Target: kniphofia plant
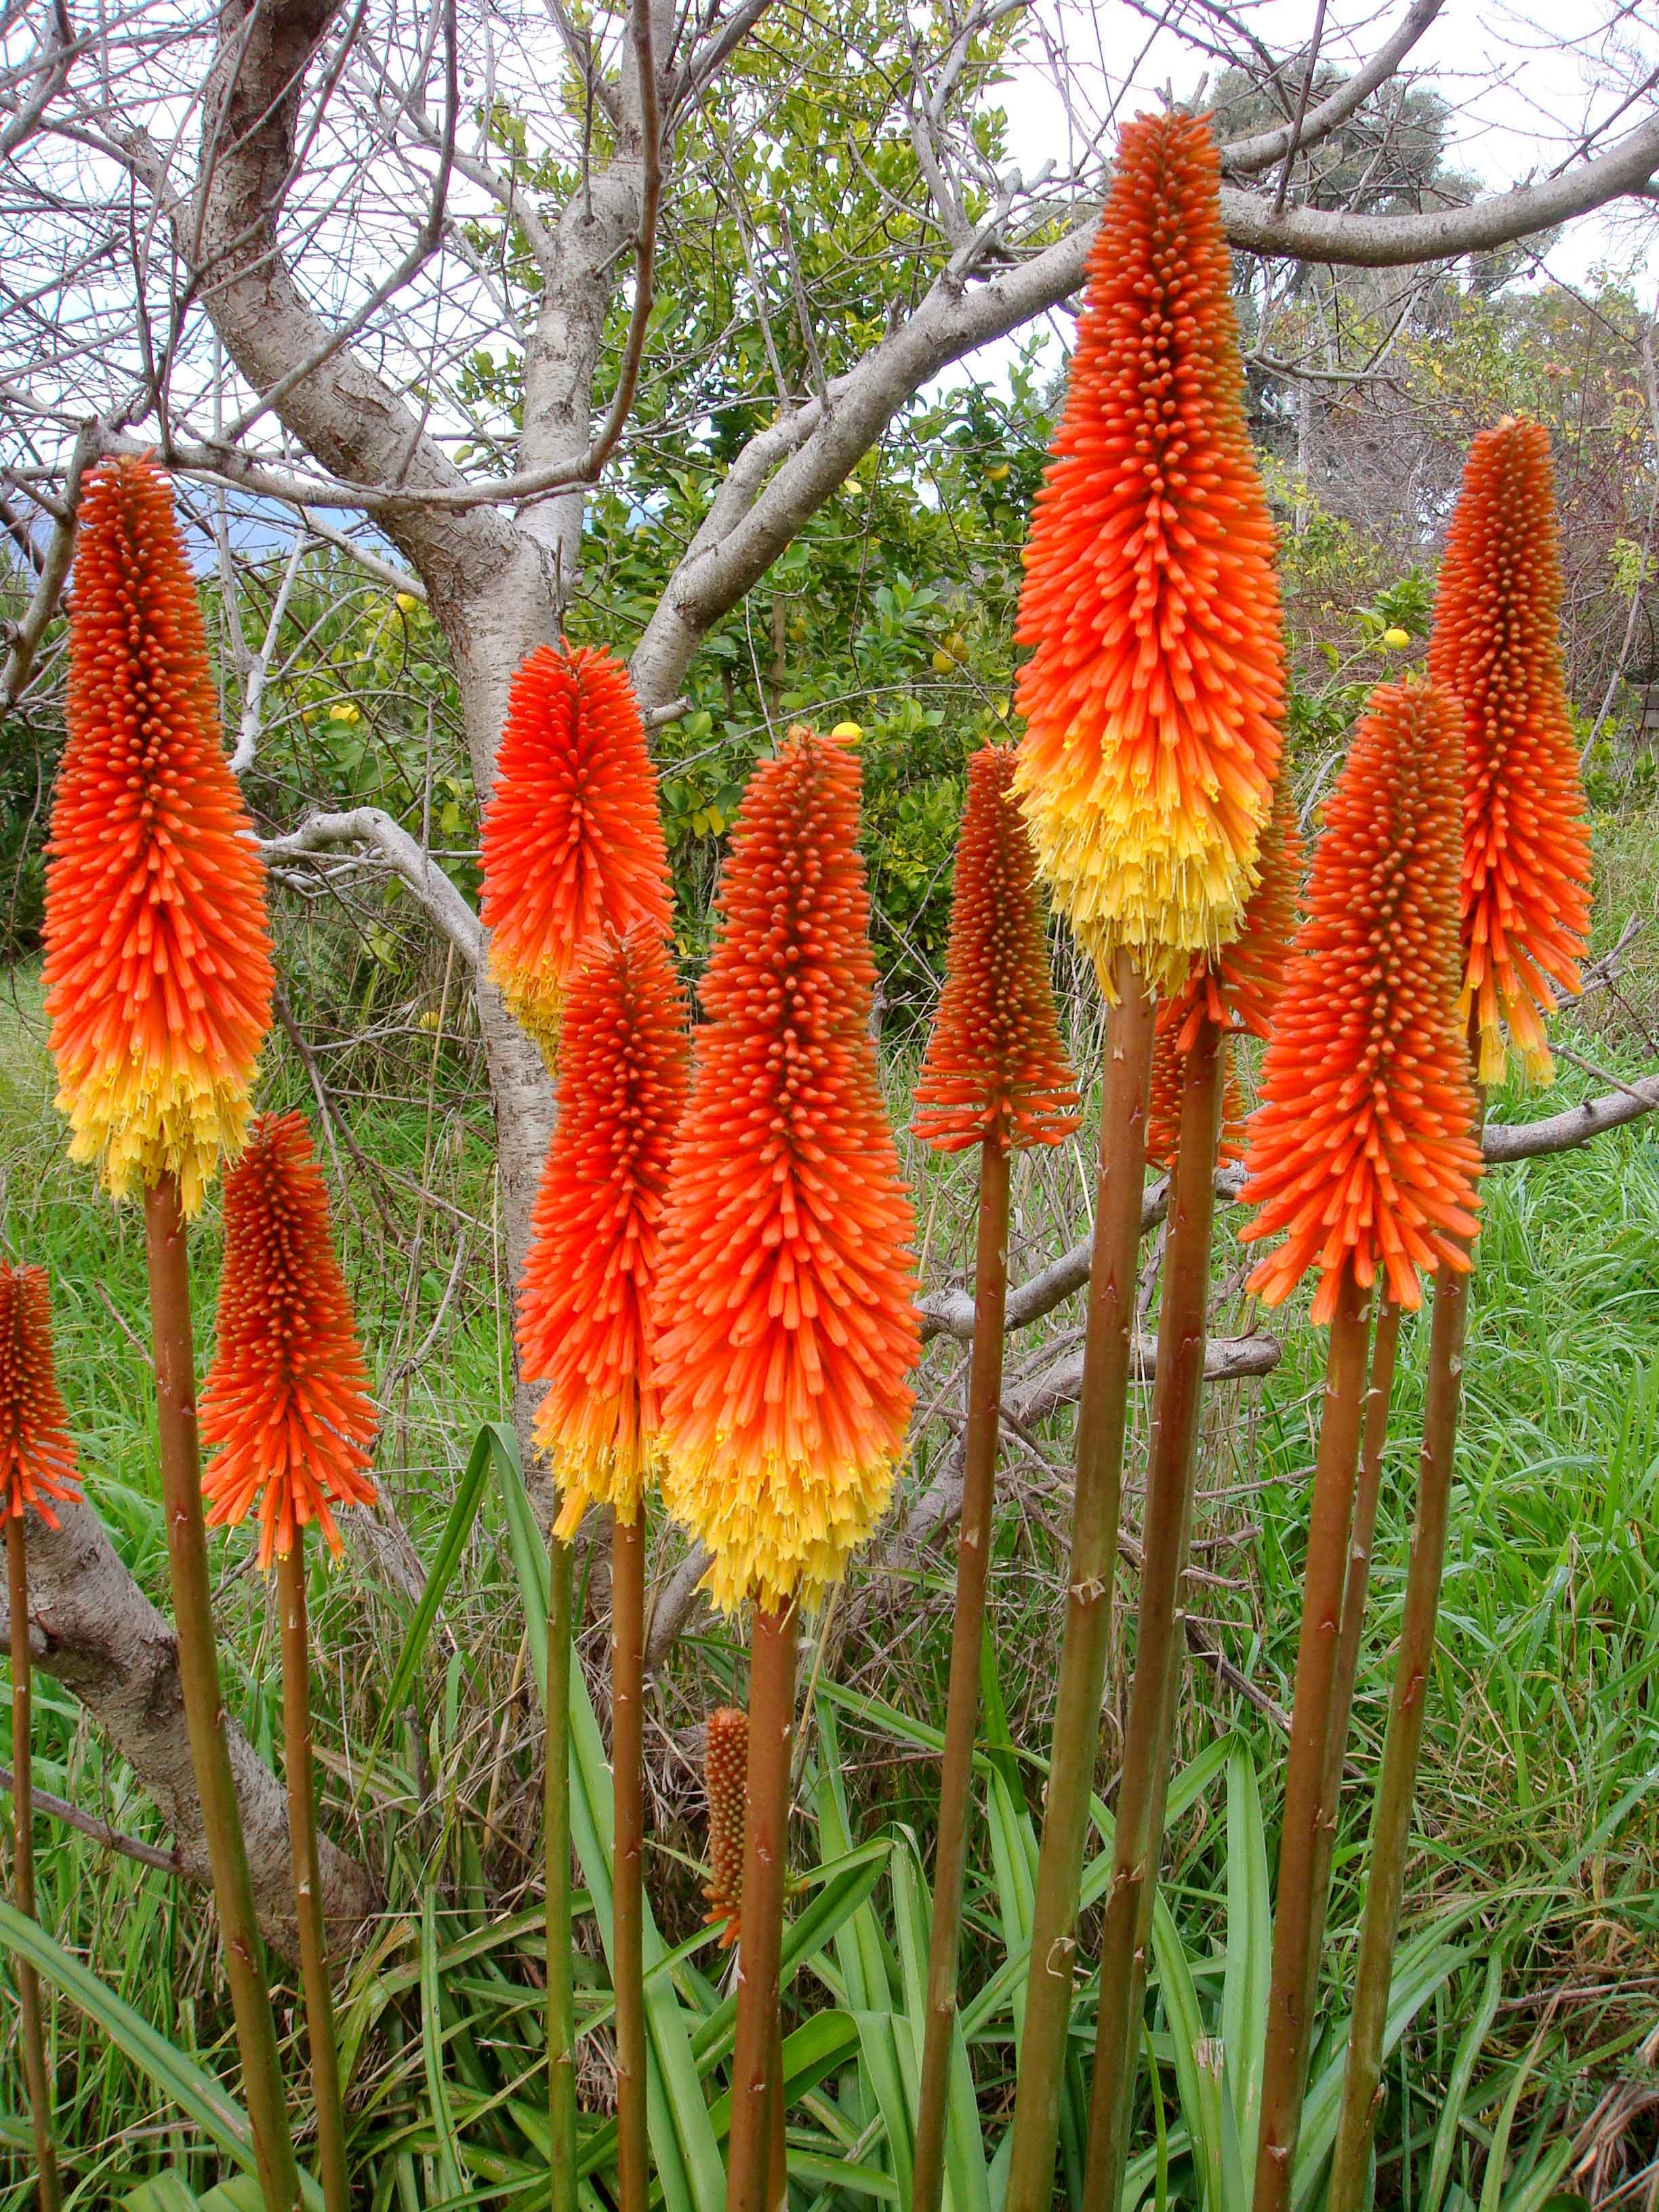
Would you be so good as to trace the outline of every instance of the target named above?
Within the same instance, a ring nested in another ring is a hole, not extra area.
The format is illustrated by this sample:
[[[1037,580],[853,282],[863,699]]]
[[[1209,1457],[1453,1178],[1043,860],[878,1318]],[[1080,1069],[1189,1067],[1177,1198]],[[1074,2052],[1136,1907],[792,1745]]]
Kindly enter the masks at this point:
[[[46,865],[44,983],[62,1108],[70,1120],[72,1158],[96,1161],[112,1196],[143,1190],[163,1503],[185,1711],[262,2188],[271,2212],[297,2205],[299,2187],[220,1692],[202,1502],[185,1227],[221,1162],[245,1141],[256,1061],[270,1021],[271,976],[262,871],[252,826],[222,750],[204,628],[167,477],[145,459],[103,461],[84,481],[69,637],[68,735],[55,793]]]

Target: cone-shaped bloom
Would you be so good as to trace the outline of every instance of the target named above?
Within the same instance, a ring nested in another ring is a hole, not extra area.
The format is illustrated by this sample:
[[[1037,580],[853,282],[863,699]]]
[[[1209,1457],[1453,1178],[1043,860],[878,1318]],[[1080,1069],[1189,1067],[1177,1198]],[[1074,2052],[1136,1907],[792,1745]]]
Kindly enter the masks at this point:
[[[870,1028],[875,972],[867,942],[867,892],[857,846],[860,769],[849,749],[799,729],[750,779],[724,877],[722,928],[700,994],[709,1020],[700,1036],[692,1094],[673,1162],[662,1297],[666,1499],[712,1554],[707,1587],[727,1611],[750,1597],[770,1609],[819,1598],[885,1510],[912,1401],[907,1378],[919,1352],[909,1246],[915,1226],[882,1097]]]
[[[195,1212],[221,1158],[241,1149],[255,1066],[270,1018],[271,981],[262,869],[250,818],[222,751],[202,617],[166,477],[147,460],[125,458],[102,462],[86,480],[80,511],[70,633],[67,741],[57,781],[47,854],[44,979],[61,1107],[71,1122],[71,1158],[100,1161],[113,1196],[176,1173],[185,1212]]]
[[[1463,710],[1465,764],[1462,906],[1466,997],[1478,1027],[1480,1080],[1498,1082],[1505,1070],[1504,1024],[1529,1075],[1547,1082],[1553,1072],[1542,1018],[1555,1005],[1552,984],[1576,994],[1589,927],[1591,858],[1583,797],[1565,690],[1559,631],[1562,581],[1549,436],[1536,421],[1510,416],[1474,440],[1448,536],[1429,650],[1430,676]]]
[[[704,1770],[708,1815],[708,1855],[711,1877],[702,1893],[710,1908],[704,1917],[706,1924],[721,1926],[719,1948],[728,1949],[739,1941],[748,1751],[748,1716],[742,1709],[722,1706],[709,1714],[706,1731]]]
[[[621,939],[606,932],[591,941],[572,978],[566,1000],[561,1054],[561,1112],[532,1215],[532,1243],[525,1270],[519,1309],[520,1363],[527,1379],[550,1382],[536,1418],[536,1436],[549,1454],[564,1501],[555,1534],[568,1541],[590,1504],[608,1504],[630,1524],[657,1464],[660,1415],[653,1297],[659,1272],[672,1144],[686,1099],[687,1006],[664,939],[649,924]]]
[[[314,1519],[337,1558],[343,1548],[330,1506],[374,1504],[377,1493],[367,1470],[377,1423],[347,1289],[331,1239],[326,1193],[301,1114],[259,1117],[242,1158],[226,1180],[224,1256],[214,1357],[200,1399],[203,1441],[222,1447],[204,1479],[210,1525],[238,1524],[258,1505],[260,1569],[290,1551],[297,1532]]]
[[[67,1501],[79,1496],[76,1453],[57,1382],[50,1323],[50,1298],[47,1273],[40,1267],[0,1265],[0,1517],[15,1517],[32,1507],[51,1528],[60,1525],[47,1500]]]
[[[1191,1049],[1203,1014],[1222,1029],[1243,1030],[1264,1039],[1271,1035],[1274,1011],[1288,970],[1306,855],[1291,793],[1281,787],[1260,844],[1258,882],[1247,905],[1240,933],[1214,957],[1195,959],[1184,985],[1158,1008],[1158,1028],[1174,1034],[1182,1054]]]
[[[496,765],[496,781],[482,819],[482,915],[490,933],[489,969],[510,1009],[551,1061],[558,1035],[561,1003],[584,945],[601,926],[622,936],[643,921],[666,933],[672,902],[665,848],[641,716],[624,666],[603,648],[538,647],[514,675]]]
[[[1165,1170],[1173,1170],[1179,1145],[1183,1084],[1188,1054],[1181,1047],[1176,1029],[1160,1026],[1155,1033],[1146,1122],[1146,1157],[1151,1164]],[[1224,1084],[1221,1129],[1217,1157],[1219,1162],[1230,1164],[1243,1158],[1243,1135],[1246,1110],[1244,1096],[1235,1071],[1229,1066]]]
[[[1076,1085],[1060,1035],[1030,840],[1012,788],[1014,755],[1007,749],[986,744],[969,759],[968,793],[958,841],[945,977],[937,1016],[916,1091],[915,1133],[935,1149],[950,1152],[986,1141],[1004,1148],[1057,1144],[1078,1126]]]
[[[1030,532],[1017,638],[1035,649],[1019,675],[1018,708],[1028,718],[1018,774],[1038,860],[1054,902],[1107,978],[1117,951],[1127,948],[1151,983],[1177,985],[1194,952],[1212,953],[1237,933],[1251,889],[1280,750],[1283,652],[1273,526],[1247,433],[1228,250],[1220,222],[1218,149],[1206,122],[1174,113],[1136,118],[1122,132],[1115,176],[1091,255],[1066,402]]]
[[[1245,1196],[1260,1212],[1242,1234],[1246,1243],[1286,1231],[1285,1242],[1256,1266],[1248,1285],[1271,1304],[1281,1302],[1310,1268],[1320,1273],[1313,1319],[1330,1319],[1346,1270],[1364,1287],[1382,1276],[1390,1297],[1407,1309],[1420,1304],[1419,1270],[1469,1266],[1455,1239],[1474,1236],[1480,1157],[1474,1134],[1475,1103],[1460,1015],[1456,891],[1461,840],[1461,734],[1456,706],[1432,687],[1410,684],[1379,687],[1372,695],[1330,800],[1313,866],[1307,905],[1263,1066],[1261,1104],[1249,1122]]]

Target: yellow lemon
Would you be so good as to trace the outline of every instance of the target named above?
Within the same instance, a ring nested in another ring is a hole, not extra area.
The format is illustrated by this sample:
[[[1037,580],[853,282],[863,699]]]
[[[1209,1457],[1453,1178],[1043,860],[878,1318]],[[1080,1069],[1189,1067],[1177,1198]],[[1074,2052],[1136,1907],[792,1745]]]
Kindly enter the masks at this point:
[[[400,591],[396,596],[395,603],[398,610],[405,614],[412,613],[422,603],[414,594]]]
[[[1382,641],[1387,647],[1395,650],[1405,648],[1411,643],[1409,633],[1399,626],[1391,626],[1383,632]]]
[[[994,483],[1000,483],[1006,480],[1010,473],[1009,465],[1005,462],[998,462],[988,466],[985,472],[987,480]]]
[[[863,735],[862,726],[849,720],[838,722],[828,733],[833,741],[850,746],[859,744]]]

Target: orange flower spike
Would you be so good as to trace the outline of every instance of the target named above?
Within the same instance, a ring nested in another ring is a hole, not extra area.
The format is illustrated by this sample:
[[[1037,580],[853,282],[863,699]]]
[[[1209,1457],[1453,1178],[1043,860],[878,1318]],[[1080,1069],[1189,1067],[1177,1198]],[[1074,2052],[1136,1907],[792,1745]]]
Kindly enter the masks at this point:
[[[1018,676],[1018,705],[1027,720],[1018,775],[1039,865],[1054,902],[1107,978],[1118,950],[1127,949],[1151,985],[1178,987],[1194,954],[1212,955],[1240,930],[1279,757],[1285,682],[1273,529],[1248,435],[1228,250],[1220,222],[1218,149],[1206,122],[1176,113],[1138,117],[1121,133],[1115,177],[1092,246],[1066,405],[1030,531],[1017,638],[1035,649]]]
[[[706,1729],[704,1765],[710,1880],[702,1893],[711,1909],[704,1916],[705,1924],[722,1928],[718,1948],[727,1950],[739,1941],[743,1876],[744,1838],[748,1758],[748,1716],[742,1709],[721,1706],[709,1715]]]
[[[1057,1144],[1079,1126],[1077,1087],[1061,1042],[1030,842],[1012,789],[1015,762],[1012,751],[988,744],[969,758],[968,793],[959,836],[945,983],[917,1091],[915,1133],[935,1149],[948,1152],[987,1141],[1006,1148]]]
[[[44,982],[62,1109],[70,1120],[72,1158],[98,1161],[112,1196],[176,1173],[185,1213],[195,1212],[222,1158],[235,1156],[245,1139],[255,1066],[270,1020],[272,978],[261,866],[251,820],[223,752],[202,617],[166,476],[146,459],[125,458],[104,461],[87,477],[80,509],[70,630],[66,745],[58,777],[47,852]]]
[[[222,1447],[203,1480],[210,1525],[238,1525],[257,1504],[260,1525],[259,1567],[289,1552],[298,1532],[314,1519],[337,1558],[343,1549],[330,1505],[373,1505],[377,1492],[367,1469],[377,1425],[348,1291],[331,1240],[326,1193],[302,1115],[262,1115],[254,1124],[245,1155],[226,1180],[224,1256],[213,1360],[200,1396],[200,1427],[204,1443]]]
[[[1313,867],[1307,907],[1262,1068],[1262,1103],[1250,1121],[1244,1198],[1260,1209],[1242,1236],[1247,1243],[1286,1231],[1286,1241],[1254,1269],[1248,1287],[1277,1305],[1310,1268],[1320,1275],[1313,1319],[1330,1320],[1346,1270],[1364,1287],[1382,1276],[1389,1297],[1407,1309],[1421,1304],[1419,1273],[1470,1265],[1455,1239],[1474,1235],[1480,1158],[1466,1041],[1460,1018],[1456,901],[1461,818],[1460,731],[1456,705],[1430,685],[1386,684],[1373,692],[1329,802]]]
[[[80,1495],[76,1453],[57,1381],[50,1322],[50,1293],[46,1272],[38,1266],[0,1266],[0,1516],[16,1518],[30,1507],[52,1528],[59,1525],[48,1501],[70,1502]]]
[[[857,848],[860,766],[849,748],[798,728],[750,779],[725,870],[721,930],[700,994],[706,1011],[691,1097],[673,1161],[662,1291],[665,1497],[712,1554],[707,1587],[727,1612],[751,1598],[769,1609],[819,1600],[886,1509],[912,1401],[907,1378],[920,1353],[910,1253],[915,1224],[883,1102],[870,1027],[875,971],[867,941],[868,896]]]
[[[610,1504],[626,1523],[637,1517],[644,1486],[656,1472],[660,1422],[653,1297],[659,1272],[672,1144],[685,1104],[688,1007],[665,945],[652,926],[643,924],[623,939],[606,933],[592,942],[570,982],[562,1027],[560,1115],[532,1215],[532,1241],[520,1295],[518,1328],[521,1367],[527,1378],[550,1380],[536,1419],[536,1437],[550,1455],[564,1500],[555,1533],[568,1542],[590,1504]]]
[[[1260,843],[1258,883],[1246,907],[1240,933],[1212,959],[1196,962],[1182,989],[1158,1008],[1158,1028],[1175,1033],[1182,1053],[1190,1051],[1203,1013],[1224,1030],[1242,1030],[1264,1039],[1271,1034],[1273,1013],[1287,974],[1306,855],[1291,791],[1281,787]]]
[[[666,935],[671,916],[670,880],[653,772],[638,708],[624,667],[604,649],[539,647],[526,658],[513,678],[493,792],[482,817],[482,917],[489,933],[489,969],[510,1010],[551,1062],[557,1041],[561,1004],[582,946],[602,925],[622,936],[643,921]]]
[[[1501,1081],[1506,1066],[1504,1025],[1528,1075],[1547,1083],[1554,1074],[1543,1020],[1556,1001],[1552,985],[1576,995],[1589,931],[1591,858],[1584,800],[1565,684],[1559,625],[1563,587],[1548,433],[1527,417],[1508,417],[1474,440],[1449,528],[1429,650],[1431,678],[1462,707],[1465,753],[1464,828],[1462,888],[1465,1000],[1478,1028],[1480,1081]]]
[[[1146,1153],[1149,1164],[1166,1171],[1173,1170],[1179,1145],[1182,1089],[1187,1056],[1174,1027],[1161,1024],[1155,1032],[1146,1124]],[[1217,1157],[1219,1164],[1235,1164],[1244,1157],[1243,1139],[1246,1114],[1244,1097],[1235,1072],[1229,1066],[1224,1085],[1221,1133]]]

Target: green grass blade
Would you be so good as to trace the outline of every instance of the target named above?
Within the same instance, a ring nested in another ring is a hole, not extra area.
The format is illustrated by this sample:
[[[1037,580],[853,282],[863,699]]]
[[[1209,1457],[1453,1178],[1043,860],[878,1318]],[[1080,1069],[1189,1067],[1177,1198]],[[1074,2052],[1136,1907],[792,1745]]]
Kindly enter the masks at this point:
[[[1224,2086],[1223,2052],[1214,2039],[1206,2034],[1203,2015],[1180,1936],[1166,1904],[1159,1896],[1153,1906],[1152,1942],[1164,2011],[1169,2022],[1178,2094],[1209,2212],[1249,2212],[1251,2189],[1247,2179],[1236,2113]]]
[[[1473,2072],[1495,2018],[1502,1993],[1506,1953],[1501,1944],[1490,1954],[1481,1999],[1457,2047],[1448,2078],[1443,2104],[1432,2150],[1429,2173],[1418,2212],[1439,2212],[1456,2146]]]
[[[1222,2007],[1222,2037],[1228,2083],[1240,2137],[1254,2143],[1257,2130],[1272,1956],[1273,1931],[1269,1864],[1256,1771],[1251,1754],[1242,1741],[1235,1741],[1229,1756],[1227,1786],[1227,1931]]]
[[[420,1942],[422,2053],[431,2124],[437,2140],[437,2179],[440,2190],[447,2197],[460,2196],[465,2185],[461,2170],[462,2156],[447,2078],[442,2007],[442,1984],[439,1970],[434,1892],[428,1887],[422,1900]]]

